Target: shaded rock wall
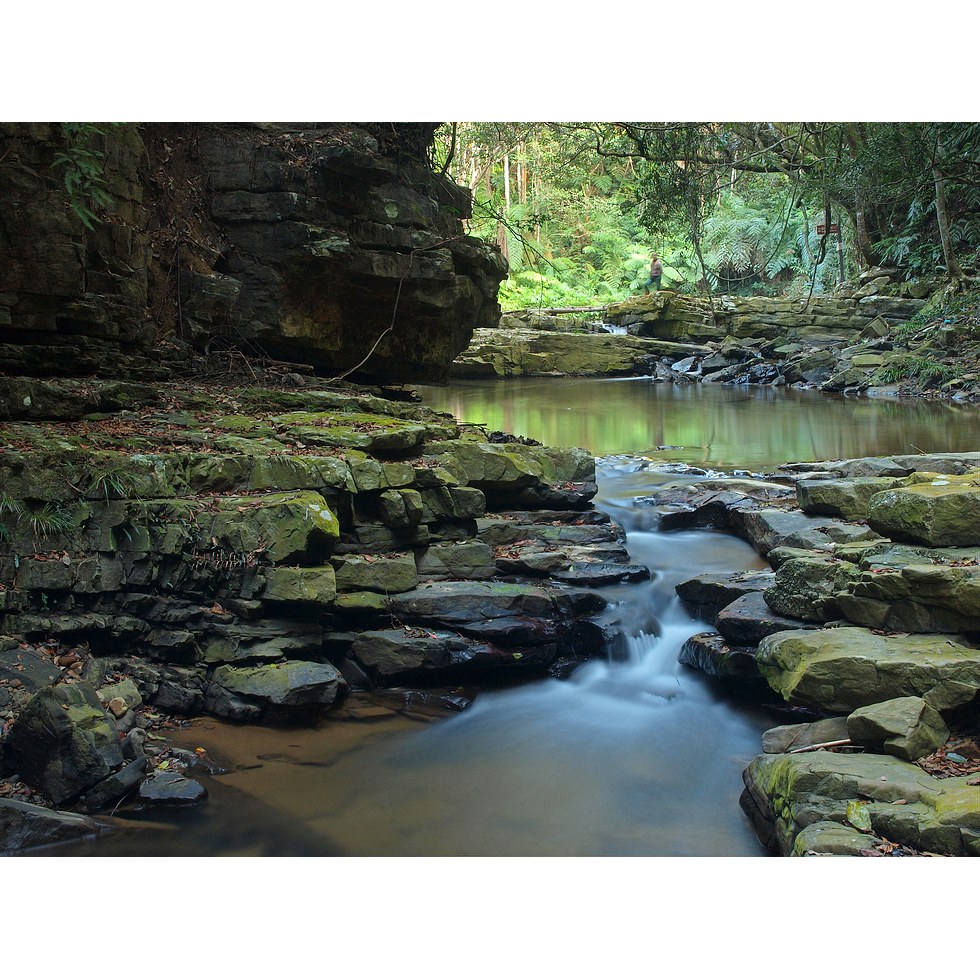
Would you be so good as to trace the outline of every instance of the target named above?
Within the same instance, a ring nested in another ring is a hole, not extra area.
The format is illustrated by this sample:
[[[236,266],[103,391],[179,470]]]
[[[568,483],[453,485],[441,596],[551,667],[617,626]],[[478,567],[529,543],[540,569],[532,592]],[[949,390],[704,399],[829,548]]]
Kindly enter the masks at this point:
[[[396,381],[441,378],[476,328],[497,323],[496,291],[507,266],[496,250],[463,234],[461,219],[469,215],[469,193],[430,171],[422,157],[426,124],[377,124],[369,129],[343,124],[276,125],[130,124],[109,127],[91,145],[105,156],[105,190],[111,200],[91,229],[70,209],[64,185],[66,136],[58,124],[1,124],[0,129],[0,370],[31,375],[114,374],[127,370],[118,354],[144,354],[169,333],[203,350],[217,338],[249,355],[304,362],[328,376],[363,365],[359,376]],[[147,364],[138,360],[128,366],[142,375]]]
[[[106,151],[105,190],[114,203],[106,219],[89,230],[69,205],[64,183],[66,166],[56,159],[68,149],[62,129],[58,124],[0,124],[0,371],[43,375],[89,373],[115,361],[118,352],[147,348],[156,333],[147,321],[147,287],[148,241],[142,230],[143,192],[139,169],[144,149],[135,126],[113,127],[103,143]]]

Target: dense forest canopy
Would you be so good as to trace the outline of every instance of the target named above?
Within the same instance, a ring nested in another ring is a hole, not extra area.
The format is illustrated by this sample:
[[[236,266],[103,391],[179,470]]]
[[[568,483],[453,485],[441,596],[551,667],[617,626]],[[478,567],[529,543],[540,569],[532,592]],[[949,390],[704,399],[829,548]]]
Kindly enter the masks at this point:
[[[620,300],[643,285],[653,250],[664,259],[664,286],[688,292],[798,295],[829,290],[861,270],[881,264],[899,268],[907,278],[942,276],[957,288],[976,275],[980,248],[980,123],[909,122],[603,123],[459,123],[444,124],[435,135],[434,164],[475,195],[470,233],[498,243],[512,270],[500,291],[503,308],[601,304]]]

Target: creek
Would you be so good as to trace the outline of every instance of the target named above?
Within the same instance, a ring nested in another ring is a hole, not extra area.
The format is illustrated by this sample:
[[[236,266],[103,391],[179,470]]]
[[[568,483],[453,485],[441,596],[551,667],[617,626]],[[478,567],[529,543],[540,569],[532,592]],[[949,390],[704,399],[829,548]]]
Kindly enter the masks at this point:
[[[738,805],[742,769],[759,750],[762,731],[785,720],[777,707],[739,702],[698,673],[677,665],[677,653],[685,638],[704,628],[678,605],[673,586],[697,574],[767,567],[746,543],[712,531],[658,533],[653,510],[637,507],[634,500],[668,482],[704,479],[705,473],[664,472],[664,461],[710,470],[762,472],[784,462],[903,453],[961,451],[976,449],[977,408],[937,403],[850,399],[790,390],[656,385],[649,380],[526,379],[503,382],[469,382],[421,390],[427,403],[466,422],[522,435],[552,446],[582,446],[599,457],[597,506],[626,527],[631,557],[652,569],[651,582],[600,590],[620,607],[631,637],[624,660],[588,662],[566,680],[545,679],[480,694],[470,709],[435,723],[402,717],[365,721],[327,720],[309,729],[277,729],[237,726],[202,717],[175,735],[174,744],[205,748],[230,771],[202,779],[211,794],[207,806],[181,812],[116,818],[117,829],[96,841],[57,850],[58,855],[191,856],[231,855],[316,856],[555,855],[760,856],[763,852]]]

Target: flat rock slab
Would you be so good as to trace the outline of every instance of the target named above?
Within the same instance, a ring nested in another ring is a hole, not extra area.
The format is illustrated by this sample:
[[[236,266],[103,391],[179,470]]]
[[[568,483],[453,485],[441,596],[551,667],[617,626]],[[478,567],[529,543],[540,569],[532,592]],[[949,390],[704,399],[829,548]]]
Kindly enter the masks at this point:
[[[706,622],[713,623],[721,610],[740,598],[754,592],[759,593],[775,584],[775,573],[770,570],[740,572],[729,574],[707,574],[690,579],[678,584],[674,589],[687,610]]]
[[[533,586],[493,582],[436,582],[390,598],[392,613],[403,621],[438,624],[486,635],[511,628],[507,625],[525,619],[548,625],[554,635],[563,631],[571,620],[600,611],[606,606],[605,600],[593,593],[561,586]]]
[[[885,755],[817,751],[792,754],[761,755],[754,758],[742,775],[746,788],[740,803],[753,821],[760,838],[771,850],[784,855],[805,853],[804,845],[796,846],[803,829],[822,822],[832,822],[850,833],[868,834],[876,845],[883,839],[918,850],[953,855],[980,855],[980,801],[976,786],[969,786],[967,776],[938,779],[911,763]],[[853,855],[868,847],[867,840],[856,840]]]
[[[201,783],[175,772],[157,771],[150,775],[141,785],[137,796],[140,803],[144,805],[161,806],[188,806],[206,802],[209,793]]]
[[[95,821],[80,814],[54,810],[15,800],[0,799],[0,854],[7,855],[23,851],[96,836],[103,828]]]
[[[923,698],[940,712],[970,702],[980,688],[980,650],[958,635],[881,635],[860,627],[836,628],[771,634],[760,642],[756,656],[759,669],[772,688],[790,702],[823,711],[849,713],[861,707],[893,698],[916,696]]]
[[[758,510],[736,507],[729,511],[731,528],[751,544],[764,558],[773,548],[786,546],[814,550],[831,550],[834,545],[877,537],[877,534],[864,525],[847,523],[828,517],[810,517],[799,512],[771,509]]]
[[[807,623],[800,619],[781,615],[775,612],[767,603],[762,592],[752,590],[720,610],[715,620],[715,629],[732,645],[747,647],[755,647],[764,637],[780,631],[803,629],[807,627]]]
[[[526,647],[519,651],[503,649],[491,643],[472,640],[450,631],[407,628],[369,631],[358,634],[351,643],[350,654],[358,664],[380,683],[397,682],[424,674],[455,673],[465,674],[474,670],[499,668],[510,669],[521,667],[549,665],[556,655],[556,646],[552,645]]]
[[[980,544],[980,476],[935,476],[933,480],[884,491],[871,497],[868,504],[867,520],[870,527],[879,533],[896,540],[906,540],[933,546],[967,547]]]
[[[635,564],[621,564],[606,562],[583,562],[571,562],[568,568],[554,572],[552,576],[555,580],[582,587],[597,587],[622,583],[643,581],[650,579],[650,571],[647,566]]]
[[[56,682],[62,673],[61,669],[55,665],[50,657],[34,648],[20,646],[17,642],[6,640],[0,641],[0,683],[19,682],[18,686],[33,693],[43,687]]]

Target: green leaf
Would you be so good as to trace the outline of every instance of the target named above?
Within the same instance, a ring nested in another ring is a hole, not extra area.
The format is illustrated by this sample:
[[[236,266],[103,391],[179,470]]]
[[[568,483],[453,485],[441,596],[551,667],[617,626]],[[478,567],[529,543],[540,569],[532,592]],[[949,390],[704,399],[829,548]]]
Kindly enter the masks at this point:
[[[867,804],[861,801],[849,801],[847,806],[846,815],[847,822],[857,829],[863,832],[872,832],[872,823]]]

